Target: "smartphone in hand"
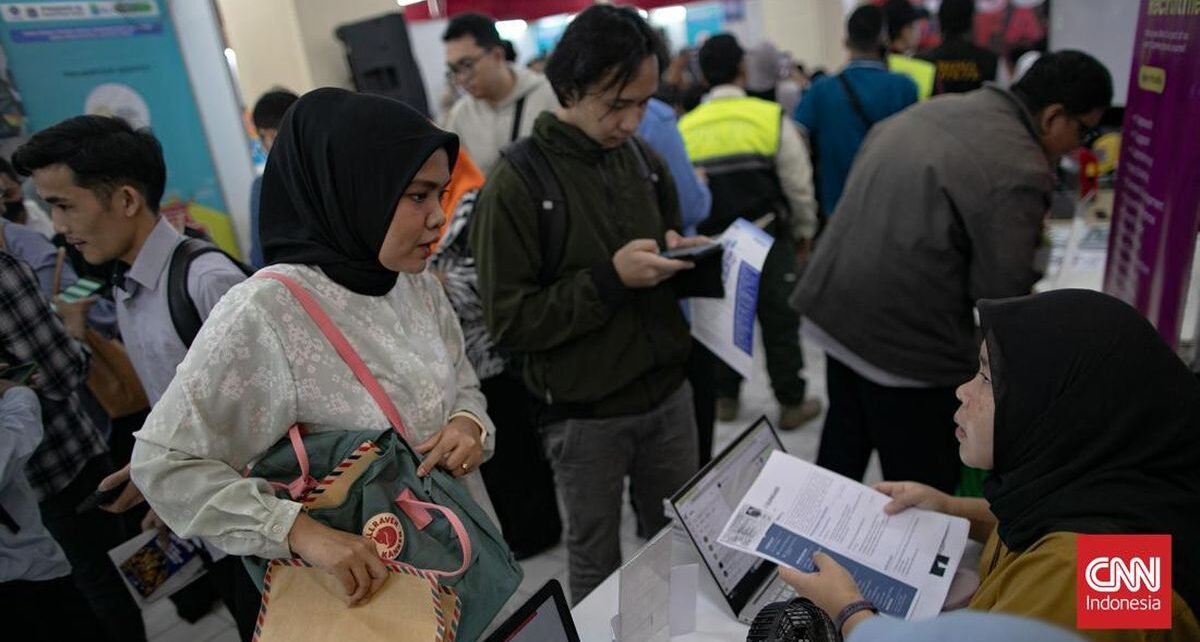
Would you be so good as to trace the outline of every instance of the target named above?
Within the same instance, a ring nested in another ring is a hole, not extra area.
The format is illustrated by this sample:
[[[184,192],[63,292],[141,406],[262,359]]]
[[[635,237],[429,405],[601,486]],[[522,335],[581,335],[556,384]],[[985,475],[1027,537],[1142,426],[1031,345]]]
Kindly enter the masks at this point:
[[[66,302],[70,303],[84,299],[96,293],[103,285],[101,282],[86,278],[81,278],[70,286],[64,289],[60,294],[61,298]]]
[[[719,243],[712,243],[703,245],[667,250],[660,253],[663,258],[691,261],[694,262],[715,254],[722,253],[722,245]]]
[[[37,372],[37,364],[32,362],[6,368],[0,371],[0,380],[7,380],[22,385],[27,385],[32,377]]]
[[[75,514],[82,514],[96,509],[101,506],[108,504],[114,501],[118,498],[129,482],[125,482],[107,490],[96,490],[75,508]]]

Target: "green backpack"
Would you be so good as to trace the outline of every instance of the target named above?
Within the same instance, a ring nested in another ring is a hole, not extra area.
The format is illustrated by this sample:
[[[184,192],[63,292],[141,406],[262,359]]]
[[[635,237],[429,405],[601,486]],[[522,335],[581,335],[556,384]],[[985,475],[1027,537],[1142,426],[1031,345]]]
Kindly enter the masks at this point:
[[[520,584],[523,575],[496,526],[459,481],[438,467],[425,478],[416,476],[421,459],[405,439],[404,425],[396,408],[349,343],[308,292],[295,281],[276,273],[262,273],[256,278],[269,278],[283,283],[292,292],[389,418],[393,428],[382,431],[333,431],[305,435],[300,426],[292,426],[288,436],[259,459],[247,475],[268,480],[282,495],[303,503],[311,518],[338,530],[366,535],[376,540],[381,556],[453,590],[462,604],[457,639],[474,640],[480,636]],[[246,557],[247,568],[260,589],[269,560]],[[373,532],[380,523],[387,526],[378,533]]]

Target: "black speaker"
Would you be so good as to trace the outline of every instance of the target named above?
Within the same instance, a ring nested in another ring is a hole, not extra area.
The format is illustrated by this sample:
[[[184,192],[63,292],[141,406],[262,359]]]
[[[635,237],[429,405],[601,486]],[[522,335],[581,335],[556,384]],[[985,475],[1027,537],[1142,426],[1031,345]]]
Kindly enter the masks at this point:
[[[390,13],[371,19],[340,26],[334,32],[345,48],[355,87],[358,91],[390,97],[404,102],[427,116],[430,112],[424,84],[413,53],[405,20],[401,13]]]

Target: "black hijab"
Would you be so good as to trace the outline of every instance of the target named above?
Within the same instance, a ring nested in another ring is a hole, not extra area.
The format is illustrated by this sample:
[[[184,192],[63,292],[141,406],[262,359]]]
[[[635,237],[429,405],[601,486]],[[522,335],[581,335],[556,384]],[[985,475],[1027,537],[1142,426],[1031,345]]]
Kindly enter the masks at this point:
[[[983,489],[999,522],[998,535],[1011,550],[1023,551],[1045,534],[1058,531],[1085,533],[1172,534],[1173,586],[1193,609],[1200,608],[1200,465],[1200,383],[1137,311],[1113,297],[1086,290],[1064,290],[1001,301],[980,301],[979,310],[991,367],[995,405],[993,470]]]
[[[398,202],[417,172],[435,150],[445,148],[452,168],[457,155],[458,137],[435,126],[430,120],[404,104],[393,99],[325,87],[303,95],[285,114],[262,178],[259,225],[266,264],[291,263],[317,266],[332,280],[356,293],[381,297],[394,287],[398,274],[381,265],[378,256]]]

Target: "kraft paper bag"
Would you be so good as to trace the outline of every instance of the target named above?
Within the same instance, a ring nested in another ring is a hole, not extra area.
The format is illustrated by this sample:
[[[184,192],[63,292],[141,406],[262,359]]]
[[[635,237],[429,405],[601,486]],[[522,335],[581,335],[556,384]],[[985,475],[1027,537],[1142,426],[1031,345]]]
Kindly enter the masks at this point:
[[[321,569],[276,561],[271,564],[267,572],[262,606],[255,638],[256,642],[324,642],[331,640],[406,642],[453,642],[458,612],[458,601],[453,592],[428,579],[393,568],[388,580],[368,602],[352,607],[346,605],[343,588],[335,577]]]

